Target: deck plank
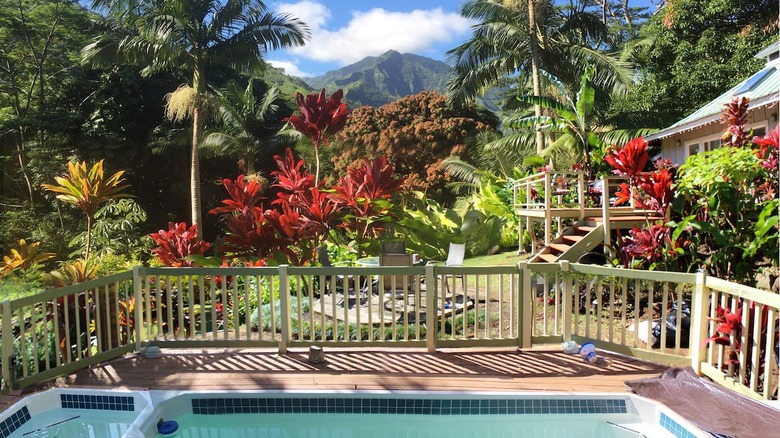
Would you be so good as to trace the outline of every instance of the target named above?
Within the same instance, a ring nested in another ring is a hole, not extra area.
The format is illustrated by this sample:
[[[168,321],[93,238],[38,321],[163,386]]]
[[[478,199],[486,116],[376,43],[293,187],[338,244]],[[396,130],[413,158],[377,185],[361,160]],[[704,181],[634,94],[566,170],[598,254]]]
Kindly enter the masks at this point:
[[[315,365],[307,362],[308,352],[299,350],[280,355],[273,350],[239,350],[208,352],[198,351],[164,350],[161,358],[147,359],[137,353],[83,370],[58,380],[57,386],[66,387],[183,390],[385,390],[410,391],[476,391],[481,392],[504,391],[626,392],[624,381],[660,375],[666,367],[632,358],[607,353],[608,367],[586,364],[579,356],[562,354],[559,349],[501,350],[446,350],[431,354],[421,350],[397,349],[332,349],[325,347],[326,363]],[[12,394],[0,399],[0,411],[15,402],[21,394]]]

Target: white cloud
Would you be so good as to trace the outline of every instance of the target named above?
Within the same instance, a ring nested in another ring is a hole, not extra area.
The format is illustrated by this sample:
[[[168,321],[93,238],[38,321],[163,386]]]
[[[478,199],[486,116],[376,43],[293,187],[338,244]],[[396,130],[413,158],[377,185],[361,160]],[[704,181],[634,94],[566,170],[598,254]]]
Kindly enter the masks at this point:
[[[275,8],[279,12],[289,14],[299,19],[308,25],[313,34],[321,29],[322,25],[326,23],[331,16],[329,9],[322,4],[311,0],[306,0],[296,3],[284,3],[280,4]]]
[[[308,73],[300,70],[298,66],[294,62],[290,62],[281,60],[269,60],[271,59],[265,61],[274,67],[283,69],[287,75],[298,77],[300,78],[311,77],[315,74]]]
[[[353,11],[350,21],[341,28],[330,30],[325,27],[330,17],[330,11],[323,5],[310,0],[292,4],[280,4],[277,9],[281,12],[287,12],[299,17],[311,27],[312,39],[306,46],[287,50],[295,56],[321,62],[334,62],[342,66],[356,62],[368,56],[376,56],[392,49],[401,52],[440,57],[441,53],[433,52],[435,44],[450,43],[454,45],[469,33],[471,23],[455,12],[446,12],[439,8],[427,10],[414,10],[410,12],[395,12],[380,8],[374,8],[367,11]]]

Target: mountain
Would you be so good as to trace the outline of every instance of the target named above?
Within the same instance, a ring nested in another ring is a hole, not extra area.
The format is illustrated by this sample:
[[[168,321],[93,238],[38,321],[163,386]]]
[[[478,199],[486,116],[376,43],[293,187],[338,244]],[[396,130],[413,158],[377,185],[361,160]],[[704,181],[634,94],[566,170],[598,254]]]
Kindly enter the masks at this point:
[[[295,93],[299,92],[305,95],[315,91],[314,89],[301,79],[289,75],[282,69],[267,65],[263,76],[263,80],[270,85],[278,84],[281,94],[293,104],[295,104]]]
[[[450,70],[448,65],[440,61],[412,54],[401,54],[393,49],[377,57],[368,57],[358,62],[327,73],[322,76],[304,79],[311,87],[317,90],[324,88],[330,93],[340,88],[344,90],[346,99],[352,108],[362,105],[381,106],[405,96],[415,94],[425,90],[436,90],[444,93]]]

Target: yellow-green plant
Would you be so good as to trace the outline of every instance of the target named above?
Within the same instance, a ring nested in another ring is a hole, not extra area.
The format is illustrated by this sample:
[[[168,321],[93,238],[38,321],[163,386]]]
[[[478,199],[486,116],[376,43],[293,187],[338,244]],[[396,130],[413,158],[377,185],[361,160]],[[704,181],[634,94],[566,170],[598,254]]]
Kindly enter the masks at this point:
[[[87,218],[87,232],[84,259],[88,261],[90,252],[92,227],[94,216],[101,204],[111,199],[130,197],[132,196],[123,192],[130,185],[122,185],[124,171],[119,171],[109,177],[104,176],[103,159],[88,169],[86,162],[76,163],[72,162],[68,163],[68,174],[59,177],[55,177],[56,185],[42,183],[42,187],[57,194],[57,199],[75,206],[83,211]]]
[[[44,261],[54,257],[54,253],[39,253],[40,242],[35,242],[28,245],[24,239],[19,239],[19,249],[11,249],[10,256],[3,256],[3,263],[0,267],[0,278],[4,278],[12,272],[18,269],[25,271]]]
[[[63,263],[60,268],[45,275],[45,278],[50,285],[54,287],[61,287],[81,283],[95,278],[98,270],[98,266],[90,266],[86,260],[76,260]]]

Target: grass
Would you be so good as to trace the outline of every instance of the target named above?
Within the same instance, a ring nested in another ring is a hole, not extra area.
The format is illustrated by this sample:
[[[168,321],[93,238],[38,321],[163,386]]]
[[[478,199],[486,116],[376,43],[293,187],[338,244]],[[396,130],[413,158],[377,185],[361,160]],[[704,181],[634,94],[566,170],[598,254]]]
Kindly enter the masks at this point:
[[[491,255],[481,256],[469,258],[464,260],[464,266],[512,266],[517,264],[517,263],[528,259],[528,254],[518,255],[516,250],[500,253]]]

